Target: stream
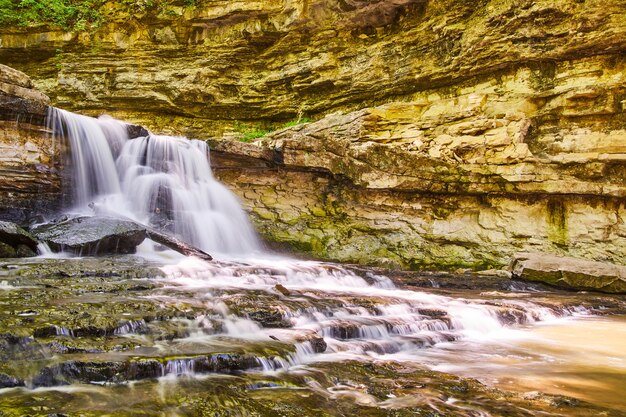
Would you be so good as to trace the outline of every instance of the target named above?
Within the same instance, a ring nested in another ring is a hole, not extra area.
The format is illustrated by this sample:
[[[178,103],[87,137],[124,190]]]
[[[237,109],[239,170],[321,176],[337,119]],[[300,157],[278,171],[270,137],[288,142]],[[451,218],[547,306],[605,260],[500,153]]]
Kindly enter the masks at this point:
[[[234,196],[212,177],[206,143],[182,138],[151,135],[130,139],[124,124],[109,118],[95,119],[51,109],[50,129],[63,137],[71,151],[73,203],[66,212],[127,218],[164,230],[214,255],[213,262],[185,257],[145,240],[136,254],[95,258],[45,253],[41,257],[0,263],[0,416],[479,416],[620,416],[626,413],[625,299],[619,296],[564,292],[504,279],[464,275],[452,276],[452,281],[469,283],[472,290],[462,290],[421,273],[412,274],[429,285],[420,287],[395,278],[384,271],[290,258],[265,251]]]
[[[138,257],[36,259],[0,263],[0,325],[9,331],[1,335],[0,402],[3,415],[124,415],[177,416],[214,415],[443,415],[447,416],[622,415],[626,410],[623,381],[626,374],[624,299],[613,296],[546,291],[527,284],[495,280],[494,286],[511,289],[467,290],[397,286],[377,272],[358,275],[339,265],[274,257],[249,262],[220,260],[207,262],[167,252],[168,264]]]

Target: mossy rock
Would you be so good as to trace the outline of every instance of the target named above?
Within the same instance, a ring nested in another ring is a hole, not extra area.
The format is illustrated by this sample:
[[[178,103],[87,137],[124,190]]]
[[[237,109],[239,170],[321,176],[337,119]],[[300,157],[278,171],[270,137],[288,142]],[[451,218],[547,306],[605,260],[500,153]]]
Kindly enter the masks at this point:
[[[35,256],[37,251],[38,241],[28,232],[16,224],[11,222],[4,221],[0,221],[0,258],[28,257]]]
[[[16,249],[6,243],[0,242],[0,258],[13,258],[17,257],[17,253]]]

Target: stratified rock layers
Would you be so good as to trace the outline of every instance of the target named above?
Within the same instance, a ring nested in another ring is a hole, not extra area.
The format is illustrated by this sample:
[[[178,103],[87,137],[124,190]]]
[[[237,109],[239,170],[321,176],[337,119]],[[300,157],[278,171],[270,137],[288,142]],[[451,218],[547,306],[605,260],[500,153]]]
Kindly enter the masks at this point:
[[[399,99],[410,100],[413,94],[434,90],[453,97],[457,90],[479,78],[491,80],[525,67],[533,70],[533,83],[548,91],[555,64],[589,56],[610,55],[618,58],[626,46],[626,6],[621,0],[539,0],[482,0],[474,3],[461,0],[399,0],[387,1],[283,0],[197,1],[195,7],[174,6],[128,15],[122,2],[107,2],[104,25],[94,32],[68,33],[48,27],[0,29],[0,61],[28,73],[58,107],[96,113],[104,112],[140,123],[156,131],[167,129],[193,134],[218,133],[233,126],[235,121],[288,121],[300,114],[315,116],[339,109],[354,110]]]
[[[394,102],[349,113],[330,115],[314,123],[275,132],[252,145],[217,142],[213,144],[217,175],[232,186],[252,212],[258,228],[272,241],[284,242],[302,251],[346,262],[375,263],[388,266],[441,268],[502,266],[517,251],[538,251],[622,263],[626,255],[626,228],[624,224],[626,188],[626,131],[624,103],[626,65],[617,58],[597,57],[552,65],[541,86],[533,84],[539,75],[526,67],[513,74],[460,87],[453,96],[431,92],[415,96],[412,102]],[[237,163],[234,154],[257,158]]]
[[[174,131],[200,137],[235,134],[241,124],[272,124],[309,116],[317,122],[275,132],[254,145],[244,146],[227,142],[213,143],[217,174],[239,194],[264,237],[324,258],[405,267],[484,267],[505,265],[515,251],[538,251],[624,263],[626,248],[624,219],[626,187],[626,2],[615,0],[505,1],[417,0],[371,1],[291,0],[202,1],[194,8],[179,6],[135,16],[126,15],[112,1],[107,10],[107,24],[94,32],[70,34],[48,28],[1,28],[0,60],[27,72],[57,106],[89,113],[107,112],[159,131]]]
[[[60,180],[58,168],[60,164],[59,145],[50,140],[45,128],[45,120],[48,101],[48,97],[33,88],[30,78],[18,71],[0,64],[0,218],[24,221],[34,214],[42,214],[50,212],[57,208],[61,199]]]
[[[251,212],[256,228],[270,241],[281,242],[298,251],[327,259],[392,267],[441,269],[467,267],[480,269],[505,265],[513,253],[520,251],[541,251],[622,263],[626,252],[626,231],[622,220],[626,214],[623,203],[617,199],[587,196],[557,195],[469,195],[413,192],[355,187],[349,181],[327,174],[280,168],[250,168],[250,162],[245,160],[245,166],[217,168],[216,175],[231,186]],[[220,156],[213,153],[214,160],[219,160]]]

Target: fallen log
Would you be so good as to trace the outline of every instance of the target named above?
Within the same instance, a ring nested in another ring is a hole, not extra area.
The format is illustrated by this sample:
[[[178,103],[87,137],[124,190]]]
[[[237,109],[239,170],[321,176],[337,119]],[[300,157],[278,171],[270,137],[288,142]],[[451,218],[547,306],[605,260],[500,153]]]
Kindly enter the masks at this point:
[[[155,229],[144,226],[146,231],[147,238],[153,241],[169,248],[186,256],[194,256],[204,260],[213,260],[212,256],[198,248],[195,247],[172,236],[166,234]]]

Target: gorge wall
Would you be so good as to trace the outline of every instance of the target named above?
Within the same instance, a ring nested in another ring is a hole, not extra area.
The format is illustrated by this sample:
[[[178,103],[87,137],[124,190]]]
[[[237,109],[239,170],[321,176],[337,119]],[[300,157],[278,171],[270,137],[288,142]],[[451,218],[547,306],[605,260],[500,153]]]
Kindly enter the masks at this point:
[[[121,1],[102,6],[103,24],[88,31],[69,32],[50,26],[0,28],[0,61],[28,73],[55,105],[88,114],[109,113],[157,131],[201,137],[233,138],[255,127],[271,130],[305,116],[317,121],[273,132],[252,144],[220,140],[211,140],[217,175],[234,189],[251,213],[256,226],[267,239],[322,258],[413,268],[501,267],[515,251],[542,251],[624,263],[626,248],[624,218],[626,190],[626,5],[623,1],[575,0],[548,1],[504,0],[460,1],[395,0],[391,1],[267,0],[241,1],[151,2],[156,6],[130,10]]]
[[[23,222],[37,214],[53,213],[59,206],[62,199],[60,167],[62,162],[60,145],[50,140],[46,128],[46,115],[49,98],[33,88],[31,78],[20,72],[0,64],[0,218]]]

